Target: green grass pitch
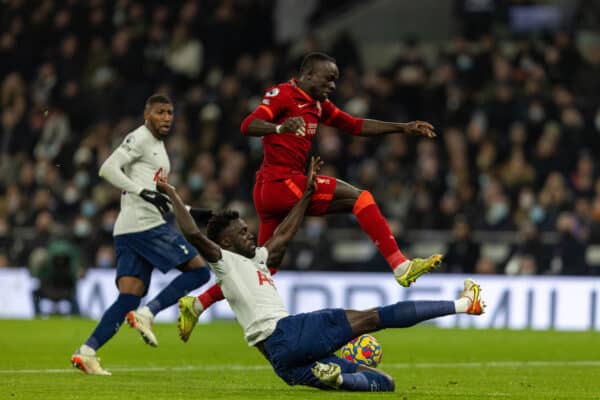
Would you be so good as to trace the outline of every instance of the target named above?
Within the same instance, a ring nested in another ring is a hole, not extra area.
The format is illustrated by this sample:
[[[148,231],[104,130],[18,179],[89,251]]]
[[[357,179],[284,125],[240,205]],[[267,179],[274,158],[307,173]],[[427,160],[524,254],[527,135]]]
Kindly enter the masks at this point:
[[[596,332],[555,332],[488,330],[447,330],[425,325],[413,328],[391,330],[375,333],[383,349],[383,361],[380,367],[396,379],[395,393],[373,394],[338,392],[325,392],[303,387],[291,387],[279,380],[259,353],[244,344],[239,326],[233,322],[221,322],[198,326],[187,344],[179,342],[174,324],[157,324],[155,330],[160,343],[159,348],[151,348],[144,344],[136,332],[125,325],[99,353],[104,367],[114,374],[109,377],[87,376],[71,368],[69,362],[70,355],[95,327],[95,321],[76,319],[51,319],[28,321],[0,321],[0,399],[87,399],[170,399],[349,399],[378,398],[403,399],[600,399],[600,335]]]

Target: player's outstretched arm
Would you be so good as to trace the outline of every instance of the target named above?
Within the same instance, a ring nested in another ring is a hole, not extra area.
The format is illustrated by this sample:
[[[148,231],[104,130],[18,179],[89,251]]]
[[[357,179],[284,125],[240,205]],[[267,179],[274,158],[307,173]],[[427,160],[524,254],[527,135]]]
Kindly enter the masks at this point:
[[[404,123],[390,122],[368,119],[364,119],[362,123],[362,128],[360,132],[360,136],[374,136],[384,134],[400,133],[412,136],[421,136],[429,138],[437,137],[432,124],[424,121],[415,121]]]
[[[287,245],[295,235],[301,224],[307,208],[310,203],[312,194],[316,191],[316,176],[324,162],[318,156],[311,158],[307,179],[307,185],[303,195],[298,202],[292,209],[283,221],[278,226],[272,236],[265,244],[269,254],[267,264],[271,267],[276,267],[280,265],[286,250]]]
[[[323,117],[322,122],[326,125],[330,125],[353,135],[368,136],[375,136],[385,134],[393,134],[397,133],[415,136],[421,136],[433,139],[436,135],[433,127],[430,123],[422,121],[415,121],[404,123],[382,121],[378,120],[357,118],[341,110],[334,105],[329,101],[323,102]]]
[[[220,247],[201,232],[187,208],[173,186],[169,185],[164,179],[157,182],[157,188],[162,192],[168,195],[171,200],[176,220],[183,234],[197,249],[204,258],[209,262],[216,262],[222,258]]]

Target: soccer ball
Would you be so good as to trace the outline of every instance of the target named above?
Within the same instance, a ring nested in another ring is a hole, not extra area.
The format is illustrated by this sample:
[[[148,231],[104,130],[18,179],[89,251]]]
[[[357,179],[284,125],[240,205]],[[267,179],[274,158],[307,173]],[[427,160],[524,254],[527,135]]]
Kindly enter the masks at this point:
[[[355,363],[372,367],[376,367],[381,362],[382,354],[381,346],[373,336],[365,334],[353,339],[341,348],[341,357],[347,360]]]

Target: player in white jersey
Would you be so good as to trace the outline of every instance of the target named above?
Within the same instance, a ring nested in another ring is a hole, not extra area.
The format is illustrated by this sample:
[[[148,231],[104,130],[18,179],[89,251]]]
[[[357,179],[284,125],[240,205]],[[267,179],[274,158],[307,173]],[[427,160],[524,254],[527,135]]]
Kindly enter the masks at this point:
[[[256,247],[254,235],[248,231],[248,226],[235,211],[226,211],[214,215],[208,223],[206,236],[201,232],[172,186],[163,181],[158,182],[157,187],[171,198],[178,224],[188,239],[208,262],[215,274],[224,294],[244,332],[247,343],[258,348],[271,364],[277,375],[289,384],[357,391],[394,391],[394,380],[383,372],[336,357],[333,352],[356,336],[386,328],[411,326],[421,321],[455,313],[481,314],[483,310],[479,285],[469,279],[465,280],[463,293],[457,301],[407,301],[363,311],[336,309],[328,309],[297,315],[289,315],[266,266],[278,266],[283,258],[287,245],[298,229],[315,190],[315,177],[321,165],[320,159],[312,158],[305,192],[263,247]],[[180,315],[178,325],[181,337],[187,340],[196,322],[202,306],[196,297],[186,296],[180,300]]]
[[[168,136],[173,118],[173,105],[170,99],[162,95],[153,95],[146,102],[144,112],[145,124],[128,134],[122,143],[107,159],[100,168],[99,174],[113,185],[122,190],[120,211],[113,232],[117,259],[116,284],[120,293],[117,300],[106,310],[95,330],[87,340],[71,357],[72,365],[88,374],[111,375],[100,366],[96,353],[99,348],[113,337],[124,320],[139,331],[146,343],[156,347],[158,343],[152,329],[154,314],[176,303],[178,299],[207,282],[210,274],[204,262],[195,249],[172,224],[167,224],[162,214],[169,211],[169,200],[155,189],[157,180],[166,178],[170,169],[170,164],[163,140]],[[176,268],[183,272],[145,306],[136,311],[141,299],[147,292],[153,268],[157,268],[163,272]]]

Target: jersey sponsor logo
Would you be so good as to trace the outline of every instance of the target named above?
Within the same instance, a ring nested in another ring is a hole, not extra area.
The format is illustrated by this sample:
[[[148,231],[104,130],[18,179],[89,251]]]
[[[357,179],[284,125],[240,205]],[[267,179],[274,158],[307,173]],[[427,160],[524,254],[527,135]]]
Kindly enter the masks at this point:
[[[330,183],[330,179],[326,178],[321,178],[320,177],[316,178],[317,185],[318,184],[328,184]]]
[[[303,104],[298,104],[297,107],[301,109],[305,107],[310,105],[310,103],[305,103]]]
[[[261,286],[265,283],[267,283],[271,285],[271,286],[275,288],[275,286],[273,280],[267,275],[264,272],[257,270],[258,280],[259,286]]]
[[[280,92],[281,91],[277,88],[273,88],[273,89],[269,91],[264,95],[267,97],[273,97],[277,96]]]
[[[185,245],[179,245],[179,246],[186,255],[189,254],[189,251]]]

